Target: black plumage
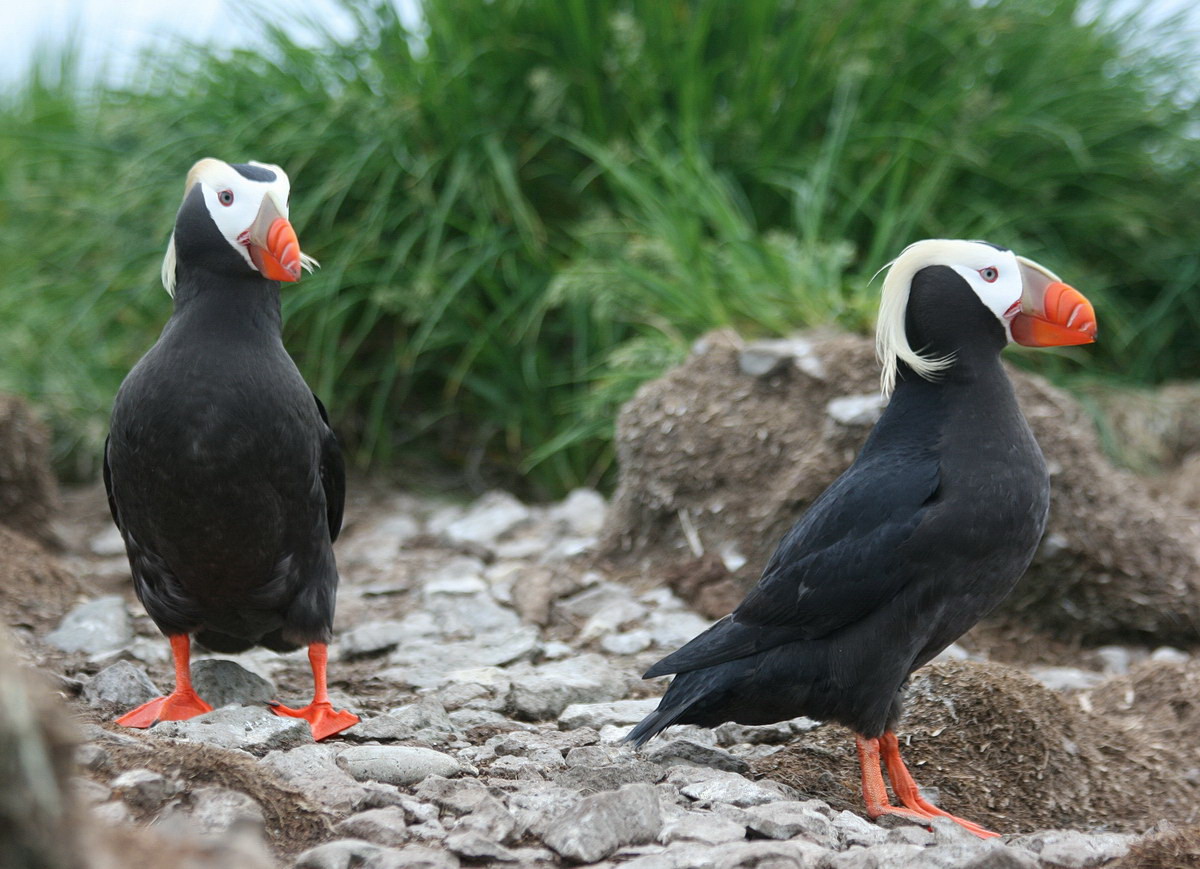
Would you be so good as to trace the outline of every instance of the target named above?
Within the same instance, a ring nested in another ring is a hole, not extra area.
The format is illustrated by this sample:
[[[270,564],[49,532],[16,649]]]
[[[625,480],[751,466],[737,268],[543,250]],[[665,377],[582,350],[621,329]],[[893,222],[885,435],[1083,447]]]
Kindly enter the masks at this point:
[[[332,546],[340,531],[345,495],[345,473],[341,451],[322,404],[310,390],[282,343],[279,284],[253,268],[216,224],[199,181],[191,186],[178,213],[174,235],[174,310],[157,342],[128,374],[116,397],[104,459],[104,476],[113,518],[124,537],[137,595],[158,627],[169,637],[190,634],[213,651],[237,652],[258,644],[282,651],[330,641],[338,576]],[[276,177],[270,170],[255,164],[233,168],[245,179],[270,184]],[[255,187],[234,188],[239,196],[253,195]]]
[[[914,272],[904,315],[907,339],[930,358],[952,357],[953,363],[931,379],[919,376],[901,360],[894,394],[854,463],[816,501],[780,543],[757,584],[735,611],[647,671],[646,678],[677,673],[656,710],[633,729],[627,739],[639,745],[672,724],[771,723],[803,715],[847,725],[865,740],[877,740],[893,728],[901,713],[902,687],[912,671],[925,664],[1001,602],[1030,563],[1046,524],[1050,484],[1043,456],[1021,412],[999,357],[1009,338],[1005,324],[954,268],[934,263]]]

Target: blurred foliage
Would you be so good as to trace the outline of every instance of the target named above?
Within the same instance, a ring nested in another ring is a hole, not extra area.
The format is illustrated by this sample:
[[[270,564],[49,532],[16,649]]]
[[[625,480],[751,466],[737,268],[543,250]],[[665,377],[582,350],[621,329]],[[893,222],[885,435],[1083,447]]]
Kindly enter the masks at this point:
[[[156,276],[187,168],[200,156],[280,162],[293,180],[293,216],[302,244],[324,267],[285,292],[286,343],[331,412],[356,461],[381,466],[419,458],[502,472],[540,496],[610,479],[614,411],[642,381],[683,356],[690,341],[712,326],[732,325],[748,334],[778,334],[818,322],[868,329],[878,297],[869,277],[909,241],[931,236],[988,238],[1048,264],[1094,299],[1101,316],[1102,344],[1068,354],[1127,382],[1199,375],[1200,147],[1196,137],[1195,53],[1172,21],[1152,30],[1106,6],[1056,0],[845,0],[425,0],[423,33],[409,33],[386,1],[345,0],[357,28],[351,39],[324,32],[302,44],[258,13],[265,38],[257,50],[216,53],[202,45],[171,45],[145,57],[132,86],[82,82],[69,50],[42,53],[24,82],[0,103],[0,387],[30,395],[53,419],[62,470],[77,477],[93,474],[112,396],[125,372],[153,340],[169,310]],[[1044,354],[1027,362],[1050,371],[1073,367]]]

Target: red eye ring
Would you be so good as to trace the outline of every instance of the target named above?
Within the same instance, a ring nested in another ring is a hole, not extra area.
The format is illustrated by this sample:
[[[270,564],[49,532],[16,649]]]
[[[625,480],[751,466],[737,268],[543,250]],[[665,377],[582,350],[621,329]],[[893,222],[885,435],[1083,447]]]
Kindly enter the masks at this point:
[[[995,267],[986,267],[978,271],[985,281],[990,283],[996,281],[999,276],[999,270]]]
[[[232,190],[227,189],[218,192],[218,200],[222,205],[227,207],[232,205],[234,201],[234,195]]]

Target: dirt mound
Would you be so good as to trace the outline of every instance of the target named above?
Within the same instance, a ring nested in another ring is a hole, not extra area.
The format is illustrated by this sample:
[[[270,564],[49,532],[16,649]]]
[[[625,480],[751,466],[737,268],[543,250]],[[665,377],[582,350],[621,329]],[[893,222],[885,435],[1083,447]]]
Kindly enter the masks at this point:
[[[48,430],[34,415],[25,401],[15,396],[0,394],[0,523],[49,544],[54,544],[56,540],[49,524],[58,500],[56,482],[50,466],[50,438]]]
[[[1110,865],[1106,869],[1191,869],[1200,865],[1200,824],[1186,827],[1158,831],[1134,843],[1127,854]]]
[[[1164,753],[1176,756],[1200,783],[1200,741],[1196,738],[1200,730],[1200,661],[1192,659],[1183,663],[1149,660],[1136,665],[1127,675],[1109,679],[1084,697],[1084,703],[1111,722]]]
[[[1182,823],[1195,822],[1200,783],[1188,782],[1179,751],[1162,751],[1161,746],[1052,692],[1020,671],[999,665],[956,662],[932,665],[916,673],[908,692],[907,710],[898,731],[905,760],[922,787],[937,787],[943,808],[1004,833],[1061,827],[1094,828],[1139,832],[1162,819]],[[860,782],[852,735],[845,728],[827,726],[799,738],[793,745],[757,763],[755,772],[798,788],[805,795],[828,800],[835,806],[861,811]]]
[[[1083,386],[1081,393],[1085,400],[1093,404],[1101,414],[1103,433],[1111,449],[1124,465],[1140,472],[1149,473],[1173,467],[1190,454],[1200,450],[1200,416],[1195,412],[1200,405],[1200,383],[1173,383],[1154,389],[1135,389],[1101,385]]]
[[[0,790],[0,840],[5,865],[63,869],[76,866],[79,856],[73,837],[63,832],[74,828],[75,819],[67,784],[72,765],[73,739],[64,723],[65,711],[52,703],[49,688],[35,683],[37,674],[30,673],[17,664],[5,632],[0,628],[0,734],[0,780],[5,784]]]
[[[686,363],[643,387],[623,409],[618,422],[617,443],[620,478],[605,532],[604,555],[616,563],[667,576],[677,590],[713,618],[728,612],[757,577],[780,538],[810,504],[853,459],[878,415],[878,367],[869,338],[811,333],[793,339],[746,346],[730,331],[706,335]],[[1048,531],[1034,563],[1005,608],[1010,615],[1061,635],[1094,643],[1145,639],[1188,646],[1200,640],[1200,535],[1181,506],[1155,499],[1145,481],[1115,467],[1103,456],[1093,427],[1078,402],[1042,379],[1010,368],[1018,397],[1052,469],[1052,505]]]
[[[0,617],[9,628],[20,626],[41,629],[56,625],[63,615],[90,592],[81,580],[40,543],[0,525]]]

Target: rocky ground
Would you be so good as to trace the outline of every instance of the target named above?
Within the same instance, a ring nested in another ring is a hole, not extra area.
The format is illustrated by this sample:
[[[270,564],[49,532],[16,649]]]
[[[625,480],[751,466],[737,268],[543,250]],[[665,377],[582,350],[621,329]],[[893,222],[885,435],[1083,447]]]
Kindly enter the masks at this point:
[[[168,648],[131,596],[119,539],[109,527],[101,491],[69,492],[59,530],[69,547],[60,567],[89,581],[88,599],[56,625],[19,630],[25,655],[53,675],[79,725],[71,789],[109,837],[122,828],[141,828],[137,847],[172,850],[186,866],[408,867],[469,865],[682,867],[1076,867],[1108,865],[1124,856],[1160,818],[1187,823],[1197,790],[1159,788],[1157,808],[1139,799],[1154,753],[1114,732],[1084,733],[1098,703],[1116,709],[1141,689],[1151,673],[1200,685],[1200,666],[1182,650],[1114,646],[1077,654],[1071,666],[1007,668],[976,663],[987,640],[969,640],[915,681],[907,733],[916,774],[949,808],[999,828],[1006,837],[983,843],[952,825],[871,824],[861,814],[850,734],[803,719],[771,727],[676,728],[638,753],[619,743],[625,731],[653,707],[664,685],[638,679],[645,667],[708,624],[663,587],[628,581],[588,562],[606,511],[602,498],[584,490],[550,507],[528,507],[498,492],[465,506],[359,488],[339,550],[343,575],[331,686],[335,702],[358,712],[364,721],[338,738],[314,745],[304,723],[271,715],[265,700],[303,701],[311,688],[305,654],[198,655],[194,666],[198,691],[220,709],[208,715],[138,733],[111,725],[114,715],[170,688]],[[1109,801],[1096,805],[1090,781]],[[972,743],[986,728],[990,745]],[[1186,772],[1200,786],[1200,768]]]
[[[196,719],[135,732],[110,723],[117,714],[171,687],[169,648],[132,596],[124,554],[99,488],[66,492],[44,543],[0,526],[0,611],[13,631],[11,652],[0,645],[0,773],[10,785],[0,797],[0,829],[25,830],[44,858],[13,865],[107,868],[308,867],[312,869],[485,866],[739,867],[862,869],[1200,866],[1200,661],[1189,644],[1161,645],[1148,636],[1145,600],[1129,603],[1130,635],[1087,642],[1115,622],[1111,611],[1094,616],[1095,631],[1059,634],[1016,609],[977,628],[913,678],[901,734],[908,763],[932,800],[1005,835],[983,843],[951,823],[870,822],[863,815],[852,736],[844,729],[802,719],[767,727],[674,728],[638,752],[619,740],[655,703],[667,680],[641,681],[640,672],[707,626],[715,598],[671,568],[673,561],[703,570],[705,540],[720,552],[709,587],[733,586],[744,550],[714,545],[718,527],[705,510],[658,498],[678,533],[666,546],[613,555],[613,541],[638,538],[621,521],[651,503],[624,477],[615,508],[594,492],[578,491],[559,504],[530,507],[501,492],[462,504],[361,483],[354,485],[338,550],[342,579],[330,672],[333,701],[360,714],[363,723],[324,743],[313,743],[305,723],[271,715],[266,700],[305,704],[312,688],[305,653],[195,654],[196,687],[218,710]],[[815,424],[837,445],[853,441],[842,428],[865,425],[840,404]],[[1072,583],[1075,605],[1123,599],[1111,589],[1095,594]],[[1188,638],[1191,600],[1181,593],[1177,637]],[[1053,558],[1087,549],[1076,542],[1051,541]],[[1121,559],[1089,553],[1119,579]],[[1191,515],[1153,502],[1182,528]],[[663,475],[643,463],[637,476],[650,486]],[[764,382],[752,379],[748,394],[763,399]],[[739,377],[778,376],[755,368]]]

